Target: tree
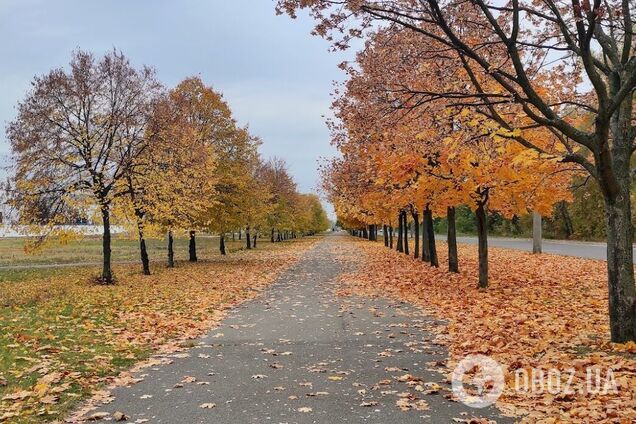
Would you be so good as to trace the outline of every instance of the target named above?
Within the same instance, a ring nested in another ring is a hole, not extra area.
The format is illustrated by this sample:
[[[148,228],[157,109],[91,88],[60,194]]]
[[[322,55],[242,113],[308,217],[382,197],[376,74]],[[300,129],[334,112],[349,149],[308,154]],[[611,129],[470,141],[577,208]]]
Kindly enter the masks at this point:
[[[274,158],[263,164],[259,171],[259,179],[263,181],[270,194],[269,211],[266,218],[267,227],[270,232],[270,242],[281,241],[284,237],[285,231],[292,229],[293,223],[293,215],[294,209],[298,200],[297,196],[296,185],[288,171],[287,166],[283,160],[279,158]]]
[[[96,209],[101,216],[103,227],[103,264],[100,283],[111,285],[114,281],[111,266],[111,209],[114,199],[126,194],[125,180],[146,148],[145,133],[153,102],[161,88],[152,69],[145,67],[135,70],[121,52],[112,51],[99,60],[86,51],[75,51],[68,70],[55,69],[43,76],[34,78],[33,88],[18,106],[18,117],[7,127],[7,136],[11,143],[14,167],[10,185],[10,203],[18,209],[21,223],[45,225],[50,228],[61,223],[74,204],[82,203]]]
[[[344,47],[350,37],[362,34],[377,21],[421,35],[423,43],[433,40],[443,44],[471,75],[483,74],[493,84],[485,88],[476,77],[463,91],[450,93],[432,91],[423,94],[422,98],[453,97],[473,106],[508,130],[523,129],[539,125],[545,127],[557,137],[562,149],[560,160],[580,165],[600,186],[604,199],[607,226],[609,309],[612,342],[636,341],[636,290],[633,267],[633,225],[631,219],[631,160],[636,132],[632,124],[633,102],[636,74],[632,25],[634,12],[628,0],[582,2],[574,0],[569,5],[551,1],[539,2],[514,0],[505,4],[480,0],[469,2],[427,0],[415,3],[407,0],[379,1],[280,0],[277,11],[294,15],[297,8],[308,8],[320,22],[316,29],[319,34],[330,36],[334,31],[343,33],[336,43]],[[512,118],[501,111],[500,107],[510,102],[517,103],[532,124],[519,128]],[[580,129],[572,119],[572,109],[588,112],[593,116],[593,125],[588,129]],[[521,130],[510,137],[529,150],[541,152],[541,148],[525,138]],[[348,22],[359,28],[347,30]]]
[[[429,86],[450,90],[470,82],[462,67],[443,58],[433,64],[408,55],[417,49],[412,34],[389,31],[376,31],[363,51],[358,54],[356,64],[345,67],[350,77],[334,103],[338,123],[331,123],[336,146],[343,152],[345,162],[355,162],[347,168],[356,172],[349,178],[328,182],[342,193],[344,182],[353,195],[340,201],[358,203],[364,212],[359,219],[371,223],[380,209],[374,193],[380,193],[381,202],[387,203],[387,198],[404,209],[421,210],[424,216],[423,247],[422,259],[438,267],[432,214],[453,216],[453,207],[462,204],[468,204],[477,212],[480,244],[480,287],[488,286],[488,265],[486,207],[508,214],[519,213],[534,205],[545,211],[555,202],[567,196],[568,167],[549,158],[527,153],[506,137],[508,132],[501,129],[497,123],[461,105],[439,102],[420,105],[411,103],[415,88],[405,91],[404,86],[414,85],[419,90],[427,90]],[[526,134],[547,152],[555,141],[548,131],[532,129]],[[408,253],[405,214],[400,213],[398,250]],[[449,270],[458,270],[455,235],[452,230],[449,234]]]
[[[156,102],[146,135],[148,146],[138,158],[126,181],[130,197],[129,202],[135,218],[140,241],[140,251],[145,274],[150,274],[148,256],[145,250],[144,230],[147,224],[160,228],[168,233],[168,267],[174,267],[173,235],[175,231],[188,231],[190,236],[190,255],[195,257],[193,228],[201,227],[201,221],[209,206],[214,203],[216,160],[214,149],[215,136],[214,125],[216,103],[213,98],[211,103],[198,90],[200,79],[185,80]]]

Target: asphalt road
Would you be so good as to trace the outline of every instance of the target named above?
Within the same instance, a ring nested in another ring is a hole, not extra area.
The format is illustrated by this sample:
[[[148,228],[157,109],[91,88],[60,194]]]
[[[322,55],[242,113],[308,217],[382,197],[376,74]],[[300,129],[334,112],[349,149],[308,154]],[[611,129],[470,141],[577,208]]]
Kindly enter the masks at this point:
[[[594,259],[606,260],[606,243],[551,240],[543,240],[543,253]],[[527,251],[532,251],[532,239],[501,238],[489,237],[488,242],[490,246],[520,250]],[[473,244],[477,244],[477,238],[468,236],[457,237],[459,243]],[[439,235],[441,241],[445,235]],[[635,255],[634,254],[636,264],[636,249],[634,249]]]
[[[132,386],[114,389],[112,402],[102,406],[96,411],[110,413],[109,421],[117,411],[125,414],[130,423],[388,423],[455,423],[475,417],[490,417],[501,424],[512,420],[500,418],[494,409],[472,409],[460,403],[448,400],[449,389],[440,371],[447,354],[444,348],[433,342],[435,328],[445,324],[423,316],[414,306],[385,299],[336,297],[337,276],[354,265],[336,254],[332,248],[342,235],[332,235],[325,238],[260,297],[232,311],[219,327],[200,340],[189,350],[163,358],[165,364],[155,366],[137,375],[144,380]],[[440,384],[439,392],[426,394],[421,391],[436,387],[431,383]],[[411,405],[402,410],[398,403]]]

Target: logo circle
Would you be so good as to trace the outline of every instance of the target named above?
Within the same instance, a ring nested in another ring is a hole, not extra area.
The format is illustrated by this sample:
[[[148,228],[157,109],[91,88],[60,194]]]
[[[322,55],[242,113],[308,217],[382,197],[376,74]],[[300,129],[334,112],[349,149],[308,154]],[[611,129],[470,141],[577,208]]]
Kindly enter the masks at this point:
[[[458,399],[467,406],[475,408],[484,408],[493,405],[499,398],[503,392],[505,385],[504,373],[500,364],[492,358],[482,355],[469,355],[459,362],[457,366],[454,370],[451,379],[453,392]],[[471,380],[471,388],[470,392],[465,388],[464,376],[468,376]]]

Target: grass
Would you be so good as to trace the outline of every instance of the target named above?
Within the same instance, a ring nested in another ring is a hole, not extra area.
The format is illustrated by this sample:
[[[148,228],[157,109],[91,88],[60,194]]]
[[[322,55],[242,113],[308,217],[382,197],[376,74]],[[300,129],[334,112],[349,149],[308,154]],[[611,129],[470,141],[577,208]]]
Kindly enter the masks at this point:
[[[95,268],[102,260],[102,246],[100,237],[87,237],[82,239],[61,243],[54,241],[44,249],[35,253],[26,253],[25,248],[25,240],[18,238],[0,238],[0,282],[15,282],[38,278],[48,278],[69,273],[68,267],[57,267],[53,265],[68,265],[83,264],[87,267]],[[113,239],[112,246],[113,263],[133,263],[140,262],[138,241],[119,236]],[[212,260],[219,257],[219,237],[202,235],[197,238],[197,255],[200,260]],[[147,247],[153,268],[162,267],[166,260],[167,254],[166,240],[157,239],[147,239]],[[176,261],[186,261],[188,257],[188,238],[175,238],[174,245]],[[245,245],[245,240],[234,240],[230,239],[226,241],[227,252],[234,252],[243,249]],[[258,248],[269,245],[269,240],[262,239],[258,241]]]
[[[25,252],[25,239],[17,238],[0,238],[0,267],[23,265],[41,265],[79,263],[100,263],[102,256],[102,243],[100,237],[87,237],[65,243],[53,241],[41,251],[34,254]],[[114,236],[112,244],[113,262],[124,262],[137,261],[139,257],[139,245],[137,240],[121,236]],[[201,235],[197,239],[198,254],[202,259],[218,256],[219,248],[219,238],[215,236]],[[163,261],[167,255],[166,239],[147,239],[147,247],[150,258],[154,261]],[[188,253],[188,238],[176,238],[174,247],[177,260],[186,260]],[[230,239],[225,242],[229,250],[235,250],[244,246],[245,241],[234,240]],[[268,241],[262,239],[258,241],[262,243]]]
[[[187,240],[178,240],[179,262],[173,270],[154,263],[152,276],[141,276],[138,264],[118,264],[113,267],[119,284],[105,287],[92,284],[92,278],[99,270],[98,266],[1,270],[0,290],[0,421],[24,424],[50,422],[66,416],[77,404],[119,373],[166,344],[179,344],[203,333],[213,325],[220,311],[244,299],[252,297],[290,265],[315,239],[311,238],[283,243],[260,243],[257,250],[237,252],[223,257],[214,250],[215,240],[201,238],[199,242],[201,263],[187,263]],[[63,251],[52,250],[45,252],[40,263],[51,263],[54,259],[72,261],[74,253],[82,250],[84,241],[67,245]],[[119,258],[126,258],[126,247],[132,253],[134,244],[118,239]],[[0,242],[4,250],[18,250],[15,240]],[[90,240],[84,260],[92,261],[94,239]],[[163,254],[158,247],[154,252]],[[239,248],[238,242],[232,247]]]

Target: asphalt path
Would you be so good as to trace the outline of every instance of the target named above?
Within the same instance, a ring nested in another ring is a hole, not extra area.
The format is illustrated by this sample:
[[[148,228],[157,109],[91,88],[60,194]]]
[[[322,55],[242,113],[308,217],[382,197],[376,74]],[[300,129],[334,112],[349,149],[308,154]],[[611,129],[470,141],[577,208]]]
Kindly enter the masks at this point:
[[[99,407],[97,413],[109,414],[103,422],[125,415],[127,422],[136,423],[416,423],[456,423],[476,417],[487,417],[499,423],[513,422],[492,409],[474,409],[449,399],[450,389],[441,373],[447,353],[444,347],[435,343],[435,330],[445,323],[428,318],[411,305],[386,299],[336,296],[337,278],[342,272],[351,271],[355,258],[343,259],[332,248],[346,236],[335,234],[326,237],[259,297],[233,310],[220,325],[186,351],[160,358],[164,363],[145,370],[136,376],[143,379],[135,385],[114,389],[111,402]]]
[[[595,242],[585,242],[558,240],[543,240],[542,245],[542,249],[543,253],[585,258],[592,259],[606,260],[607,256],[607,248],[605,243]],[[532,239],[527,239],[505,238],[489,237],[488,241],[489,246],[519,250],[526,251],[532,251]],[[457,236],[458,243],[473,244],[477,244],[477,238],[469,236]],[[634,249],[634,256],[636,264],[636,249]],[[443,240],[444,235],[440,235],[440,239]]]

